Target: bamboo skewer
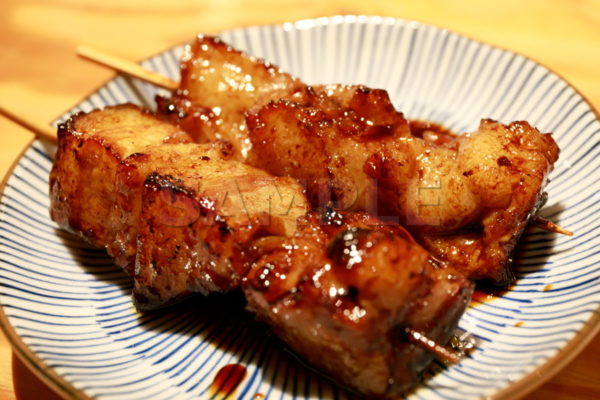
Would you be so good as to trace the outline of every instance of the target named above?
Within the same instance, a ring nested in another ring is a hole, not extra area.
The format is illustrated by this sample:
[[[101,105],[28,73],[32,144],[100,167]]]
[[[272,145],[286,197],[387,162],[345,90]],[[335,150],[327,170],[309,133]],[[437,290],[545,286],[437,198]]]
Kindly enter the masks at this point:
[[[24,117],[2,105],[0,105],[0,115],[2,115],[35,134],[38,138],[46,140],[52,143],[57,143],[58,139],[57,140],[56,130],[49,126],[39,124]]]
[[[553,222],[545,218],[535,215],[531,220],[531,224],[537,227],[547,231],[561,234],[569,236],[573,236],[573,232],[567,230],[559,226]]]
[[[454,351],[443,346],[428,338],[420,332],[414,330],[407,327],[405,331],[410,342],[429,351],[435,355],[439,360],[447,364],[456,364],[460,362],[461,356]]]
[[[76,49],[78,55],[88,60],[112,69],[122,74],[136,78],[154,85],[174,91],[179,88],[179,83],[152,71],[150,71],[139,65],[130,61],[84,46],[81,46]],[[530,222],[530,224],[547,231],[566,235],[573,236],[572,232],[562,228],[550,221],[536,215]]]
[[[150,71],[135,63],[101,51],[84,46],[80,46],[75,50],[79,56],[102,66],[108,67],[116,71],[128,76],[134,77],[151,84],[170,90],[177,90],[179,83],[158,73]]]

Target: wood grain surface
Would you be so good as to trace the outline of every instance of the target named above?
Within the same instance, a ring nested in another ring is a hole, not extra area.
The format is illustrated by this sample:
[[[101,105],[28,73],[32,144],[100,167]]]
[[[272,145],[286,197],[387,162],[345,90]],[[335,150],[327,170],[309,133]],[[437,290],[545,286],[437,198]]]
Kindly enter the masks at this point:
[[[0,5],[0,103],[41,122],[49,122],[111,77],[111,72],[76,57],[74,51],[76,46],[83,44],[105,50],[133,60],[139,60],[192,37],[199,32],[213,33],[235,27],[272,23],[339,14],[360,14],[390,16],[431,23],[528,56],[551,68],[572,83],[596,108],[600,108],[600,0],[533,0],[469,1],[417,0],[413,1],[317,0],[272,1],[210,0],[163,1],[155,0],[1,0]],[[600,399],[600,336],[597,336],[568,366],[525,398],[529,400],[555,399],[564,400]],[[0,399],[12,400],[53,399],[58,398],[13,355],[8,341],[0,333]],[[0,117],[0,176],[4,176],[31,138],[31,133]]]

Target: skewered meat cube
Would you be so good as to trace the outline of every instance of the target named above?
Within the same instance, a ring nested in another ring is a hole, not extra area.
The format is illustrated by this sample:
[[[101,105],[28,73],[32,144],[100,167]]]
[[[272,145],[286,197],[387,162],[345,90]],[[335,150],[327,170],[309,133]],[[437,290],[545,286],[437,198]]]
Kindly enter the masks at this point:
[[[238,287],[247,267],[247,249],[252,241],[266,235],[292,235],[296,229],[296,219],[307,211],[307,202],[303,194],[303,190],[293,179],[285,177],[275,177],[265,172],[235,161],[204,157],[194,159],[180,158],[164,166],[160,157],[160,148],[154,148],[147,159],[138,160],[140,164],[149,164],[153,172],[148,175],[141,189],[141,205],[137,241],[138,245],[136,262],[134,296],[137,306],[142,309],[153,308],[173,301],[192,292],[208,293],[228,291]]]
[[[116,264],[124,267],[129,274],[133,276],[137,246],[139,218],[141,213],[142,193],[144,182],[149,174],[159,171],[164,174],[177,172],[177,168],[192,166],[206,160],[226,160],[230,158],[231,146],[223,142],[216,142],[212,144],[162,144],[143,147],[137,152],[124,159],[117,168],[115,179],[115,204],[106,223],[115,233],[114,239],[106,244],[107,251],[114,259]],[[140,132],[144,132],[142,126]]]
[[[180,87],[170,99],[158,98],[158,107],[161,112],[193,135],[197,141],[211,141],[221,139],[229,141],[234,146],[234,158],[244,160],[251,144],[247,136],[244,113],[251,108],[265,104],[272,100],[291,97],[297,92],[304,90],[305,85],[294,77],[267,63],[236,50],[214,37],[200,35],[186,50],[182,58]]]
[[[457,162],[467,179],[468,187],[478,203],[477,215],[452,234],[425,230],[415,232],[418,241],[436,257],[450,262],[466,274],[474,278],[485,278],[501,284],[509,284],[514,278],[511,267],[514,250],[518,240],[531,218],[547,199],[543,191],[547,177],[558,157],[559,149],[550,134],[542,134],[526,122],[515,122],[505,125],[489,120],[483,120],[477,132],[459,137],[457,141]]]
[[[409,125],[400,112],[396,112],[386,92],[382,90],[375,90],[360,86],[333,86],[310,87],[297,103],[285,100],[272,102],[246,117],[252,145],[247,162],[277,175],[295,177],[305,184],[311,204],[321,207],[331,201],[336,208],[374,211],[374,181],[363,172],[363,166],[371,154],[385,145],[410,136]]]
[[[130,155],[149,145],[156,145],[164,143],[184,143],[191,142],[191,137],[176,127],[158,120],[150,114],[133,105],[122,105],[85,113],[80,113],[72,117],[58,128],[59,144],[50,176],[51,217],[62,227],[75,232],[95,246],[104,247],[113,241],[115,232],[105,225],[115,204],[116,192],[114,187],[116,172],[120,163]]]
[[[451,269],[436,269],[435,262],[425,250],[405,239],[400,227],[387,226],[365,213],[341,213],[330,210],[324,213],[312,212],[299,221],[299,231],[292,238],[268,237],[259,240],[253,248],[256,259],[244,284],[249,309],[265,322],[293,349],[312,364],[371,398],[396,396],[413,383],[431,360],[432,353],[409,342],[407,335],[408,330],[419,332],[441,344],[449,340],[470,298],[473,283]]]

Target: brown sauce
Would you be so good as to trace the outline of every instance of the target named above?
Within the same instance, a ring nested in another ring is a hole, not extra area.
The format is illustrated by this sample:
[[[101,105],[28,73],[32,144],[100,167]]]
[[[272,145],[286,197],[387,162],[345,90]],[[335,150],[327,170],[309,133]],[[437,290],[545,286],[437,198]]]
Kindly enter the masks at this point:
[[[482,302],[480,303],[486,302],[492,300],[496,298],[495,296],[489,293],[478,290],[475,290],[472,295],[472,300],[478,302]]]
[[[433,143],[437,145],[442,145],[451,141],[457,137],[456,134],[441,125],[429,121],[417,120],[411,120],[409,123],[410,130],[412,135]]]
[[[228,364],[220,369],[217,373],[209,389],[210,392],[214,395],[222,395],[226,396],[232,393],[246,377],[247,371],[243,365],[237,364]]]
[[[265,399],[265,395],[260,393],[255,394],[252,398],[252,400],[263,400]]]
[[[473,292],[472,297],[472,302],[485,303],[494,300],[503,296],[507,293],[512,289],[512,285],[507,288],[503,289],[492,288],[484,286],[483,284],[480,288],[478,284],[478,288]]]

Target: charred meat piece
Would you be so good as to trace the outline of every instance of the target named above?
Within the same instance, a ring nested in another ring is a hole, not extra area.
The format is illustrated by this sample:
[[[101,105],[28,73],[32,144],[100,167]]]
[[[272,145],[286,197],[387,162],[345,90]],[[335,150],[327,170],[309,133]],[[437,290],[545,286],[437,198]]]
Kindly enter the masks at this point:
[[[551,135],[542,134],[526,122],[514,122],[506,126],[490,120],[483,120],[477,132],[458,138],[458,161],[468,182],[468,186],[479,203],[479,214],[471,226],[465,225],[461,231],[451,234],[417,233],[417,239],[435,256],[459,266],[462,271],[473,278],[483,278],[502,284],[509,284],[514,278],[511,268],[513,254],[518,240],[531,218],[547,199],[543,190],[548,176],[558,158],[559,150]]]
[[[384,210],[400,216],[402,224],[412,227],[412,231],[447,234],[463,230],[471,224],[484,224],[485,215],[493,210],[510,212],[510,208],[518,208],[525,212],[519,212],[517,218],[527,222],[528,213],[534,210],[547,176],[558,156],[558,149],[550,135],[541,133],[525,122],[516,122],[507,126],[490,120],[483,120],[476,132],[460,136],[440,146],[416,138],[400,141],[384,147],[378,152],[373,154],[365,165],[365,173],[378,180],[379,204]]]
[[[146,177],[153,172],[168,173],[177,173],[177,169],[192,168],[199,164],[205,164],[209,160],[211,165],[222,162],[230,158],[231,146],[223,142],[216,142],[212,144],[166,144],[147,146],[123,160],[117,167],[115,187],[116,197],[113,209],[105,225],[115,232],[113,240],[106,244],[107,251],[113,258],[116,264],[122,266],[130,275],[134,275],[135,259],[137,248],[138,225],[141,209],[142,190]]]
[[[307,202],[303,194],[303,190],[293,179],[285,177],[275,177],[265,172],[235,161],[199,157],[194,161],[184,159],[172,164],[156,166],[145,180],[141,189],[141,203],[137,237],[134,296],[138,308],[143,309],[155,308],[174,301],[192,292],[207,294],[211,292],[224,292],[236,288],[245,274],[247,266],[247,249],[252,241],[266,235],[292,236],[296,229],[296,219],[307,211]],[[147,159],[138,162],[147,163]]]
[[[373,203],[375,190],[374,181],[363,172],[363,166],[369,156],[384,146],[410,136],[409,126],[403,115],[395,110],[386,91],[357,86],[339,86],[310,87],[305,94],[295,102],[284,100],[270,103],[254,113],[249,113],[247,119],[252,146],[247,162],[277,175],[294,177],[306,186],[309,199],[314,206],[323,206],[330,201],[338,209],[375,211],[377,205]]]
[[[51,215],[62,227],[74,230],[94,245],[105,248],[118,264],[135,277],[134,296],[140,308],[153,308],[178,299],[192,292],[226,291],[236,287],[244,273],[244,253],[249,242],[263,235],[290,235],[296,230],[296,219],[308,210],[302,189],[293,179],[275,177],[263,171],[229,159],[231,146],[218,142],[212,144],[168,143],[172,141],[190,141],[187,134],[134,106],[118,106],[75,116],[60,130],[59,148],[51,174]]]
[[[165,143],[182,143],[191,142],[191,137],[176,127],[160,121],[150,114],[133,105],[122,105],[85,113],[80,113],[72,117],[58,128],[59,145],[50,175],[50,215],[63,228],[75,232],[95,246],[104,247],[113,242],[116,230],[106,224],[113,210],[117,193],[115,189],[115,176],[120,163],[130,155],[140,151],[148,145],[159,145]]]
[[[249,309],[265,322],[293,349],[311,363],[346,385],[350,386],[371,398],[396,396],[413,383],[433,357],[429,352],[410,343],[405,335],[407,328],[423,333],[442,345],[448,341],[473,292],[471,282],[451,269],[434,269],[434,262],[425,250],[403,238],[403,233],[364,213],[342,213],[329,211],[325,213],[311,213],[299,220],[300,230],[291,238],[262,238],[253,248],[256,260],[244,284]]]
[[[192,135],[199,142],[220,139],[229,141],[234,146],[234,158],[244,159],[250,146],[244,118],[244,113],[254,107],[266,104],[270,101],[291,97],[296,93],[305,89],[305,85],[295,78],[268,63],[245,54],[232,48],[215,37],[199,35],[191,45],[187,47],[181,61],[181,78],[180,87],[170,99],[157,98],[159,111]]]

